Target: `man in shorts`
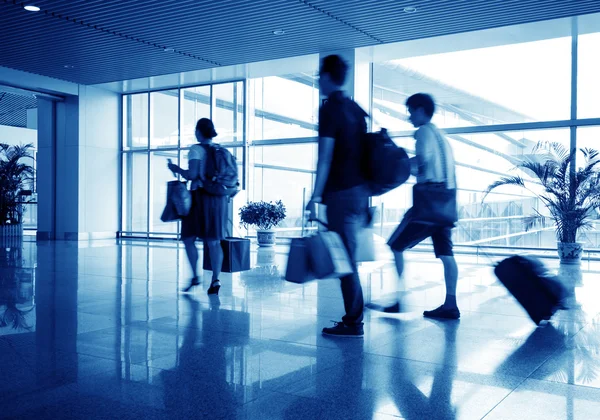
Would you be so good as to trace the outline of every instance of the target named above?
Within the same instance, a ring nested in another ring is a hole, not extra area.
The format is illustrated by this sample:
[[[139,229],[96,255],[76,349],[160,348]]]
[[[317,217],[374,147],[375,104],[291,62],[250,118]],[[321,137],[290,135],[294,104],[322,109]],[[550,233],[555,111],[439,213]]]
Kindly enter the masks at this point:
[[[431,121],[435,110],[435,103],[429,94],[419,93],[408,98],[406,104],[410,115],[409,120],[417,129],[415,134],[416,146],[416,156],[411,159],[411,173],[417,177],[417,183],[434,182],[446,182],[449,189],[456,189],[455,164],[451,148],[446,138]],[[453,246],[451,237],[452,227],[420,223],[413,220],[413,209],[409,209],[399,226],[389,239],[388,244],[394,253],[396,267],[399,277],[403,275],[404,267],[403,252],[428,238],[432,239],[435,256],[442,261],[444,268],[446,295],[444,303],[437,308],[423,313],[424,317],[447,319],[458,319],[460,315],[456,300],[458,269],[453,253]],[[400,312],[400,302],[396,301],[393,305],[385,306],[374,304],[366,305],[371,309],[391,313]]]

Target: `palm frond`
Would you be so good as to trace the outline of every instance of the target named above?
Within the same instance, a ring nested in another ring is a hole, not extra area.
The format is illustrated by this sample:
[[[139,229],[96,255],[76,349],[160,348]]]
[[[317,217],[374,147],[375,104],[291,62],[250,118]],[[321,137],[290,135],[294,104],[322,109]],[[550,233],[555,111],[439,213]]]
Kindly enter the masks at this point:
[[[516,167],[531,176],[532,175],[538,178],[544,187],[549,175],[550,168],[544,164],[533,160],[528,157],[520,162]]]
[[[533,177],[538,179],[544,188],[544,192],[536,195],[549,210],[550,216],[543,215],[537,211],[524,220],[524,225],[526,231],[538,226],[545,227],[549,218],[555,220],[557,239],[563,242],[576,242],[578,230],[590,227],[589,220],[600,217],[600,174],[599,170],[600,158],[600,152],[593,149],[580,149],[584,157],[583,165],[573,172],[571,166],[574,151],[570,151],[567,146],[554,142],[539,142],[533,149],[534,156],[529,156],[520,160],[516,168]],[[504,177],[490,185],[485,192],[484,198],[494,189],[504,185],[515,185],[526,189],[526,182],[519,176]]]
[[[523,221],[524,228],[526,232],[537,227],[544,228],[546,227],[547,216],[542,215],[536,210],[534,210],[535,214],[525,217]]]
[[[566,159],[570,158],[571,152],[561,143],[557,142],[539,141],[533,149],[532,153],[543,156],[547,159],[555,161],[563,161]]]
[[[523,188],[527,188],[524,181],[520,176],[513,176],[511,177],[504,177],[488,186],[483,196],[482,201],[484,201],[488,194],[498,187],[503,186],[509,185],[518,186]]]

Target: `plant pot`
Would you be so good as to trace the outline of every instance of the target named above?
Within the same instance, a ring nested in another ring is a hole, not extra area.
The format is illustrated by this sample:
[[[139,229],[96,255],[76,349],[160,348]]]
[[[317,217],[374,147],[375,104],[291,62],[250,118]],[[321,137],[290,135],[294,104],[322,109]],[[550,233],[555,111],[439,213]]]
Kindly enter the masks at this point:
[[[580,265],[568,264],[561,264],[560,265],[558,274],[561,278],[564,284],[569,287],[582,286],[582,270]]]
[[[580,264],[583,252],[583,243],[570,243],[558,242],[557,244],[558,252],[561,264]]]
[[[273,228],[269,230],[257,230],[257,234],[258,244],[261,247],[273,247],[275,244],[276,236],[276,232]]]
[[[275,250],[270,247],[265,247],[258,249],[257,256],[256,267],[269,267],[275,265],[275,257],[276,255]]]

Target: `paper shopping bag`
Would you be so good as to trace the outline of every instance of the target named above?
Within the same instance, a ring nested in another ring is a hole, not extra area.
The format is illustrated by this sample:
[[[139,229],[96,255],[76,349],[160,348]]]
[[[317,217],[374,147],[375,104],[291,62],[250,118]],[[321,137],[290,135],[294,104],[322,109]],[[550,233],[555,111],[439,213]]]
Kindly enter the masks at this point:
[[[291,241],[285,277],[287,281],[300,284],[316,279],[311,269],[308,251],[307,238],[295,238]]]
[[[345,246],[339,234],[331,231],[323,231],[306,238],[309,252],[310,264],[313,272],[317,279],[338,278],[354,273],[354,269]]]
[[[230,273],[250,270],[250,239],[229,237],[221,240],[221,246],[223,250],[223,259],[222,272]],[[204,245],[203,258],[203,270],[212,271],[212,267],[208,249],[208,247]]]

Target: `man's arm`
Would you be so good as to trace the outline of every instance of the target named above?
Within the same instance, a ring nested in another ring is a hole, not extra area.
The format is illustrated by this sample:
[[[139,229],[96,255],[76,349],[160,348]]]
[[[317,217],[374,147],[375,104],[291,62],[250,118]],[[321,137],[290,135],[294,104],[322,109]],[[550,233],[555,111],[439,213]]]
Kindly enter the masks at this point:
[[[322,106],[319,112],[319,134],[318,157],[316,178],[312,196],[306,208],[310,214],[310,218],[313,219],[316,217],[316,204],[321,202],[324,191],[330,172],[335,142],[336,125],[336,121],[328,110]]]
[[[311,201],[319,202],[321,201],[325,186],[330,172],[331,164],[333,157],[333,152],[335,143],[335,139],[331,137],[320,137],[319,140],[317,169],[315,185]]]
[[[429,148],[428,142],[429,138],[423,129],[419,129],[415,134],[415,138],[416,142],[415,146],[416,156],[411,159],[411,173],[416,176],[420,173],[421,174],[425,174],[426,165],[429,158]]]

